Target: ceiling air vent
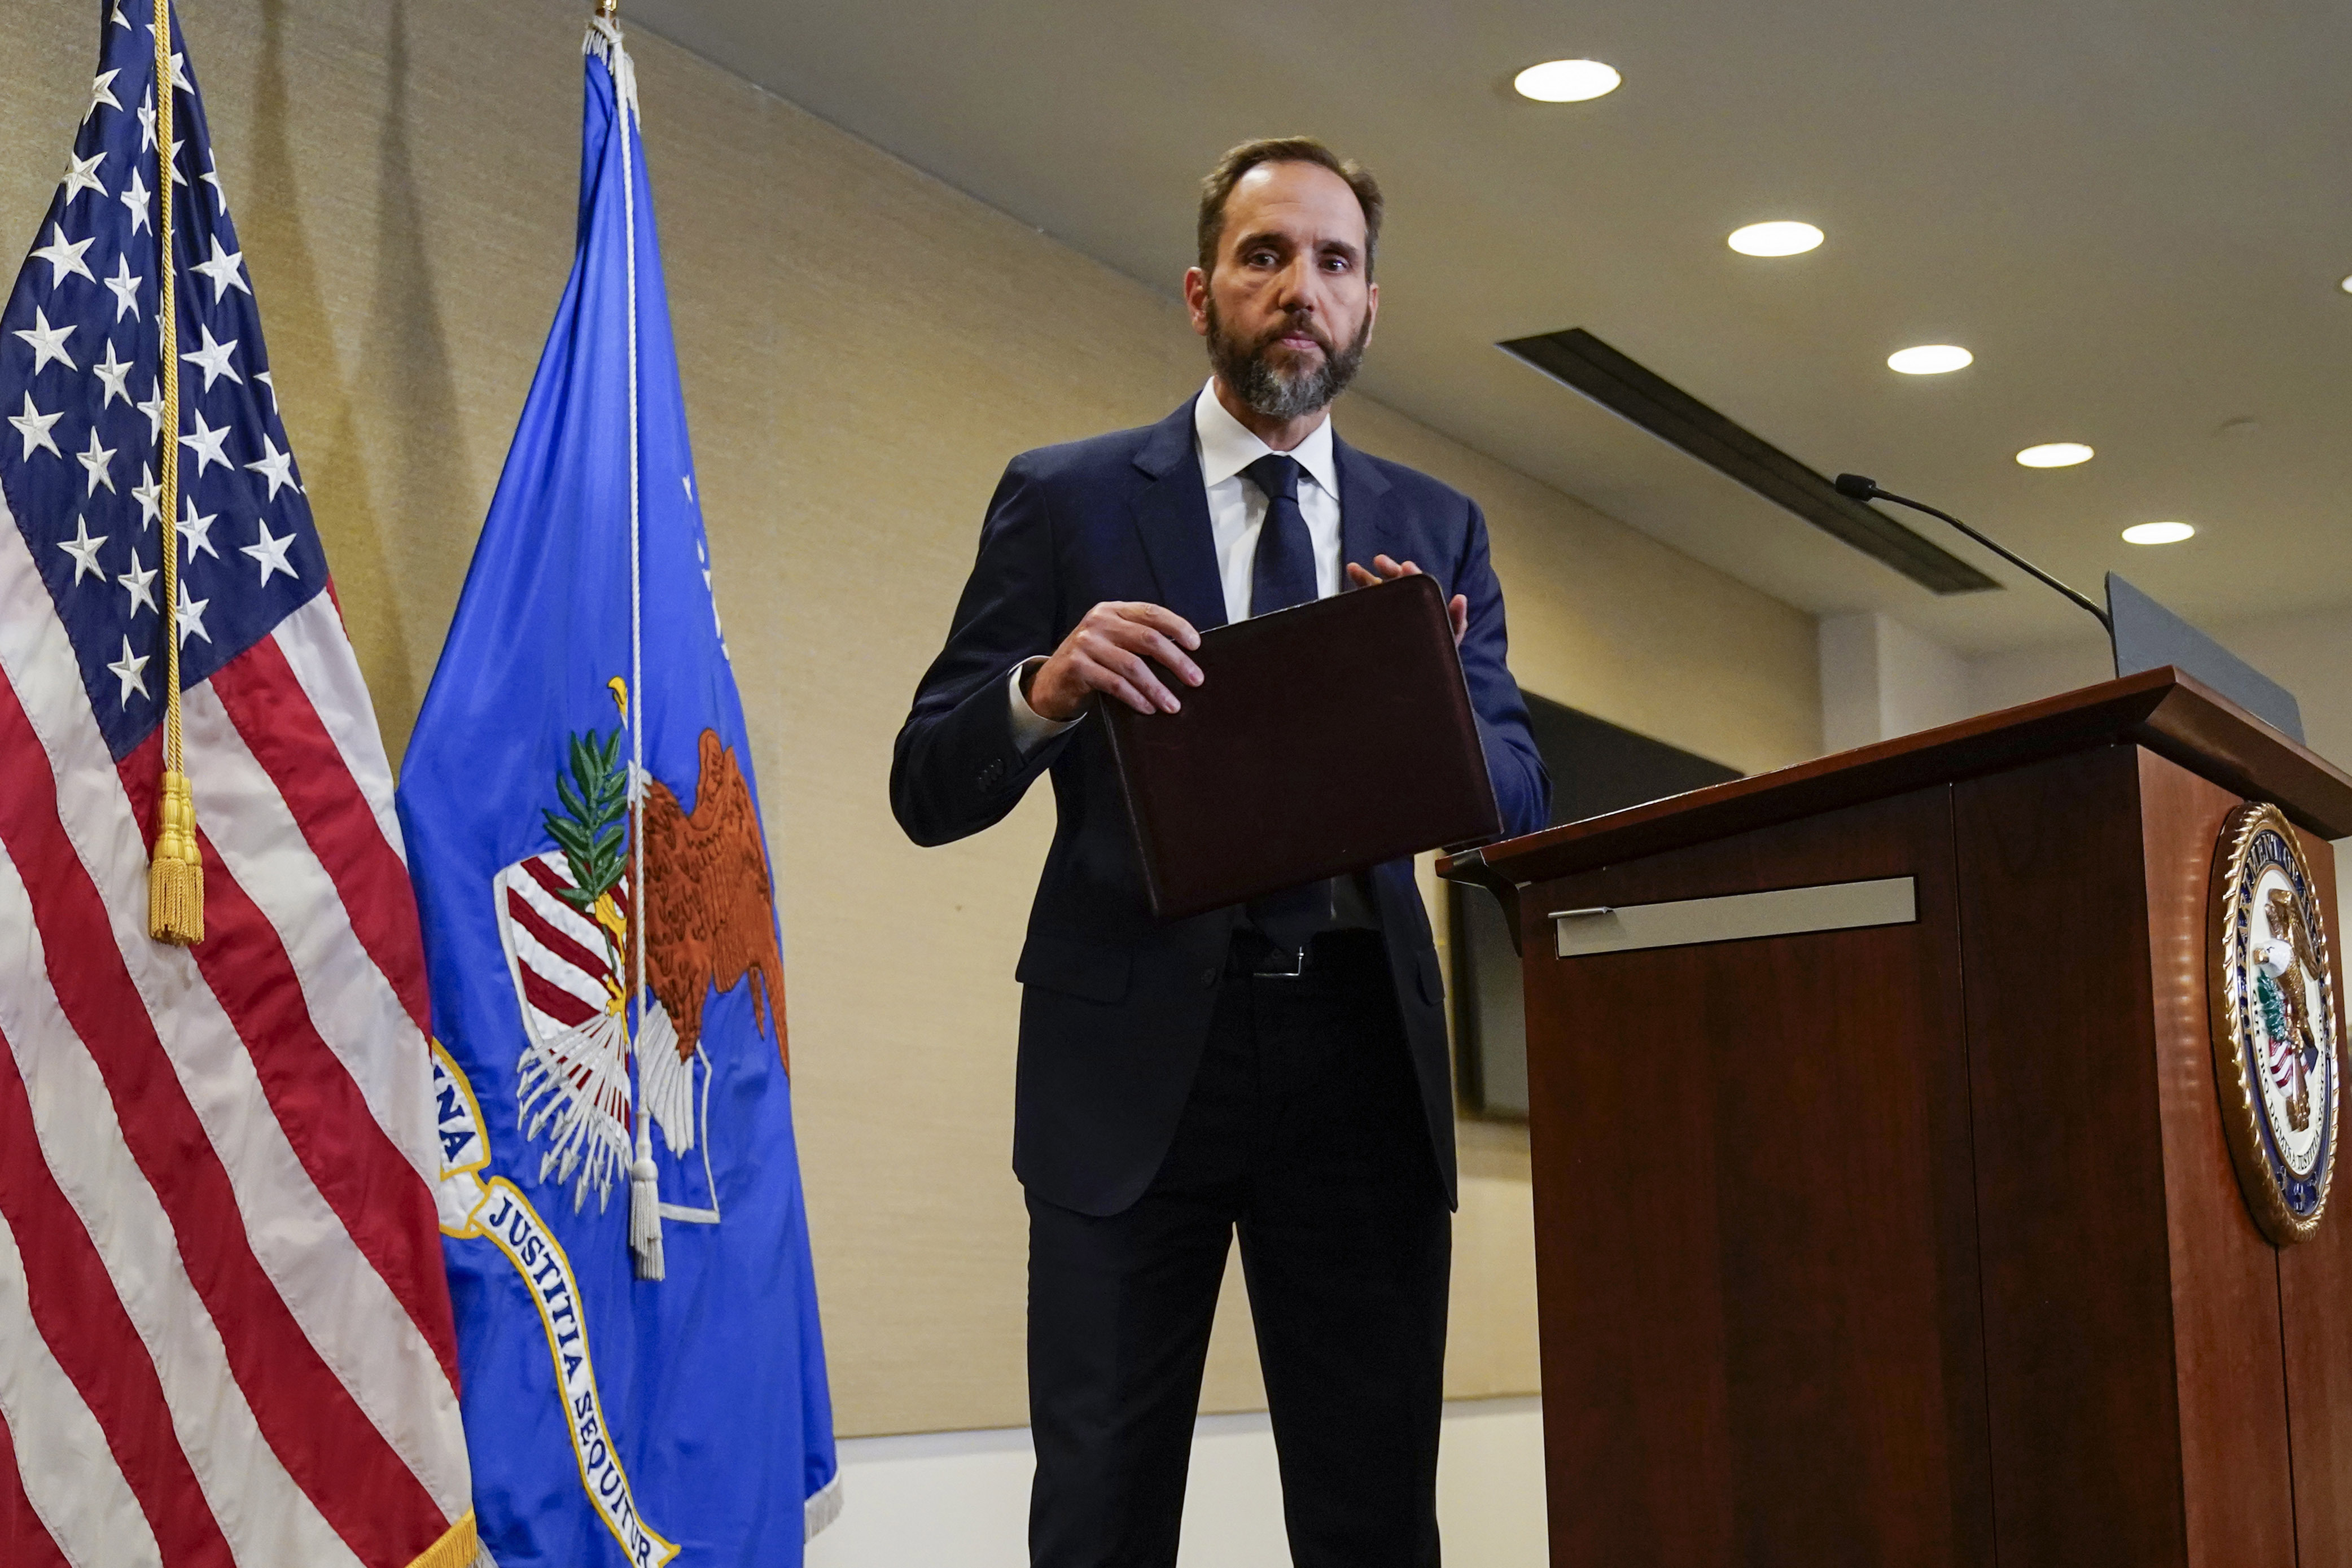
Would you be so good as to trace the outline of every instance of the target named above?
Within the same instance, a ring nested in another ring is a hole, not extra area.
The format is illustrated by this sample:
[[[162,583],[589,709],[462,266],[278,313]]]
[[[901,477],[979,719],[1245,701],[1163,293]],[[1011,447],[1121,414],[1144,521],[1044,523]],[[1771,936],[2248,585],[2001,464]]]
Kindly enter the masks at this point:
[[[1497,346],[1937,595],[1974,593],[2000,587],[1994,579],[1925,540],[1873,507],[1840,494],[1827,479],[1580,328],[1506,341]]]

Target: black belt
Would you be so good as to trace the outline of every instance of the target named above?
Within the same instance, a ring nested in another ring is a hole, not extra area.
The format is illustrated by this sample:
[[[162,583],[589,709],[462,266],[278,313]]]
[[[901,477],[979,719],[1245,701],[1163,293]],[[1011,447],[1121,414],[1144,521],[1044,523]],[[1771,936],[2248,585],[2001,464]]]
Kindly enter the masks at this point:
[[[1293,949],[1277,946],[1252,929],[1236,930],[1228,954],[1227,974],[1262,978],[1297,978],[1307,974],[1386,966],[1385,946],[1381,931],[1351,927],[1317,933],[1304,948]]]

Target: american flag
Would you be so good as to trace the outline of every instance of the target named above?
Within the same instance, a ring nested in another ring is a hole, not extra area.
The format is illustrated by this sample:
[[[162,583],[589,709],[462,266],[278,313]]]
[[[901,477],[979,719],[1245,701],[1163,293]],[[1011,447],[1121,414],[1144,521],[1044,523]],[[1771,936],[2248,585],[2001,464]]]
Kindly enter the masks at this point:
[[[100,0],[100,58],[68,164],[0,321],[0,1563],[30,1565],[465,1566],[476,1558],[452,1321],[431,1184],[439,1177],[421,942],[385,759],[277,405],[254,295],[181,37],[173,27],[173,218],[181,416],[167,434],[159,379],[156,75],[152,0]],[[185,739],[205,870],[206,938],[190,949],[151,941],[145,918],[165,693],[158,465],[164,438],[180,449],[179,613]]]

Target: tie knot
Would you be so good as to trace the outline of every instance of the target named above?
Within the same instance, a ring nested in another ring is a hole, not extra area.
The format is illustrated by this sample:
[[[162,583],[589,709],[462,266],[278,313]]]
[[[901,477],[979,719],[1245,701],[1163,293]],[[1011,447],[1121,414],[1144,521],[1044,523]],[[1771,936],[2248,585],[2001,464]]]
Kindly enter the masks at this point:
[[[1269,501],[1279,500],[1296,501],[1301,466],[1296,459],[1285,455],[1270,453],[1248,464],[1243,471],[1249,477]]]

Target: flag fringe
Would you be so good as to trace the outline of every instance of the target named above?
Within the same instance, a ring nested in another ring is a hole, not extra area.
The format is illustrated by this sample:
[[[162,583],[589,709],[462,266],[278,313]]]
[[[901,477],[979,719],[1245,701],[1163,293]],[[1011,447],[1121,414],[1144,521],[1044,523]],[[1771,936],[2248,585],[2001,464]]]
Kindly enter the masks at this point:
[[[410,1564],[408,1568],[499,1568],[487,1547],[478,1541],[476,1515],[469,1510],[430,1547]]]
[[[807,1499],[804,1505],[804,1544],[837,1521],[844,1504],[844,1482],[841,1471],[836,1468],[835,1474],[820,1490]]]

